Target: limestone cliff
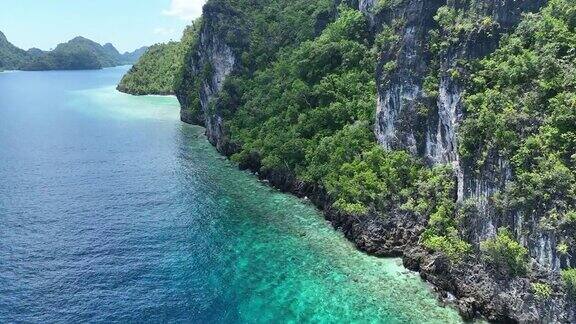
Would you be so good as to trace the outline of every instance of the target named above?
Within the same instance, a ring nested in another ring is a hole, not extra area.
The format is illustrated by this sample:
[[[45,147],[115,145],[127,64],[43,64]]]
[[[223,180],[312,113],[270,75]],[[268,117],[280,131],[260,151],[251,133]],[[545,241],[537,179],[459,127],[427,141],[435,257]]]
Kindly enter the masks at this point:
[[[557,243],[572,239],[574,232],[545,230],[539,224],[543,215],[500,211],[495,206],[494,195],[503,191],[515,176],[515,171],[508,159],[496,150],[490,151],[483,166],[478,170],[469,158],[462,156],[459,149],[459,129],[467,116],[463,100],[468,86],[466,77],[470,75],[470,62],[485,57],[497,49],[503,35],[513,32],[525,13],[538,12],[547,2],[543,0],[392,0],[388,1],[358,0],[319,2],[307,21],[309,28],[300,36],[288,39],[278,30],[259,29],[258,22],[251,21],[250,11],[277,12],[281,9],[263,4],[242,4],[249,9],[240,10],[228,1],[208,1],[205,7],[198,41],[187,53],[183,78],[176,92],[182,106],[181,120],[205,126],[208,139],[222,154],[231,155],[237,152],[239,143],[231,141],[227,121],[238,110],[240,98],[235,97],[234,79],[238,76],[252,76],[258,64],[248,60],[245,54],[254,51],[247,42],[252,37],[259,37],[269,51],[258,63],[264,66],[274,61],[276,51],[315,37],[337,16],[337,6],[344,3],[364,12],[369,22],[371,31],[369,37],[374,44],[377,66],[375,76],[377,88],[374,131],[376,141],[386,150],[406,150],[429,165],[452,165],[457,184],[455,199],[460,207],[467,210],[459,219],[459,233],[478,252],[482,241],[494,237],[498,228],[507,227],[514,233],[516,239],[528,249],[534,269],[530,276],[517,278],[502,276],[480,261],[477,255],[460,264],[452,264],[440,253],[433,253],[420,246],[420,237],[429,220],[411,213],[393,212],[385,218],[375,214],[361,215],[348,215],[332,208],[332,201],[322,186],[296,179],[292,172],[263,171],[258,156],[251,156],[246,166],[279,188],[309,198],[325,211],[327,218],[362,250],[381,256],[402,255],[408,268],[421,271],[422,277],[434,284],[446,299],[457,298],[456,305],[465,317],[483,316],[494,321],[533,322],[576,322],[576,308],[573,301],[567,297],[558,273],[561,268],[576,267],[574,247],[569,246],[566,254],[557,252]],[[546,300],[538,299],[532,288],[533,282],[544,282],[556,292]],[[458,20],[459,26],[446,25],[442,13],[448,13]],[[289,28],[295,21],[279,22],[281,28]]]
[[[405,149],[424,158],[431,164],[453,164],[458,176],[458,201],[473,204],[476,208],[472,216],[466,219],[465,233],[468,240],[476,244],[495,235],[497,228],[506,227],[513,229],[519,240],[529,247],[531,256],[541,265],[554,270],[559,270],[561,264],[575,266],[569,255],[559,255],[555,248],[560,240],[555,233],[540,230],[538,225],[539,215],[533,215],[528,220],[523,214],[505,215],[496,213],[491,202],[491,196],[504,189],[513,176],[513,171],[508,161],[496,152],[491,153],[488,163],[478,172],[472,168],[470,161],[463,161],[458,152],[458,129],[465,114],[462,99],[465,88],[461,76],[469,72],[463,63],[486,56],[497,48],[499,39],[503,34],[511,32],[519,22],[523,13],[538,11],[546,2],[541,0],[506,1],[494,0],[490,1],[404,1],[398,6],[377,10],[371,2],[361,4],[360,9],[373,16],[375,32],[392,26],[399,35],[398,42],[380,53],[379,68],[377,73],[378,87],[377,120],[375,130],[379,143],[387,149]],[[439,26],[434,18],[440,6],[446,6],[463,12],[467,19],[474,20],[472,28],[454,35]],[[436,36],[449,41],[442,50],[433,49],[433,32],[439,32]],[[433,88],[424,89],[427,76],[437,78]],[[385,67],[394,61],[394,68],[388,72]],[[437,94],[430,96],[431,90]]]
[[[293,46],[318,34],[335,15],[337,5],[330,0],[323,0],[313,3],[298,0],[293,3],[294,10],[310,11],[310,17],[301,17],[301,21],[282,20],[287,16],[281,10],[290,10],[278,8],[274,2],[238,2],[235,6],[234,1],[210,1],[204,6],[198,41],[190,48],[187,54],[182,80],[176,87],[176,94],[182,106],[181,117],[183,121],[202,125],[206,127],[206,134],[210,142],[216,146],[221,152],[232,153],[234,148],[228,140],[223,125],[222,115],[229,111],[235,111],[236,102],[228,102],[224,104],[218,95],[225,85],[224,81],[231,75],[252,73],[258,64],[262,65],[273,60],[275,54],[282,46]],[[259,62],[243,61],[242,53],[255,51],[250,42],[250,37],[263,39],[259,49],[267,53],[259,58]],[[263,12],[275,12],[278,26],[274,29],[262,22],[258,23],[253,21],[252,14]],[[290,35],[284,32],[296,24],[304,31],[300,34]]]
[[[182,109],[181,119],[186,122],[192,122],[196,121],[206,127],[206,134],[210,142],[216,146],[219,150],[223,149],[225,134],[224,136],[220,111],[215,110],[209,113],[216,96],[223,86],[225,78],[235,69],[238,58],[226,40],[226,32],[221,30],[224,24],[233,19],[237,14],[232,7],[213,5],[209,2],[205,7],[198,43],[187,58],[189,68],[188,73],[201,76],[199,87],[194,89],[198,94],[200,110],[195,115],[186,109]],[[183,107],[190,107],[186,86],[182,86],[177,92],[178,97]],[[234,36],[242,39],[243,35],[235,35]]]
[[[574,233],[545,230],[539,225],[543,214],[532,214],[528,217],[520,212],[504,213],[496,211],[492,197],[502,191],[514,177],[514,171],[509,161],[496,151],[492,151],[481,169],[475,170],[472,161],[461,158],[458,149],[459,126],[466,115],[462,98],[467,87],[460,77],[470,72],[466,62],[484,57],[497,49],[501,35],[512,32],[524,13],[538,11],[546,2],[541,0],[506,1],[502,0],[484,1],[415,1],[402,1],[396,6],[377,10],[371,2],[359,8],[372,16],[375,32],[392,27],[399,36],[397,43],[381,51],[377,75],[378,85],[377,121],[374,129],[379,143],[387,149],[405,149],[425,159],[431,165],[452,164],[456,171],[458,184],[458,199],[461,204],[473,205],[472,211],[462,220],[462,233],[467,240],[478,247],[482,241],[495,236],[498,228],[505,227],[512,229],[519,241],[528,248],[531,257],[546,271],[554,272],[566,267],[574,267],[573,252],[561,255],[556,248],[559,243],[571,237]],[[461,11],[469,19],[474,20],[470,29],[454,34],[442,28],[434,18],[441,6]],[[556,317],[558,310],[548,310],[531,317],[515,318],[522,321],[532,321],[538,318],[545,318],[549,321],[565,321],[568,317]],[[442,49],[434,48],[434,36],[447,40]],[[525,302],[509,300],[512,309]],[[432,87],[426,83],[430,77],[437,78]],[[483,289],[479,284],[475,289]]]

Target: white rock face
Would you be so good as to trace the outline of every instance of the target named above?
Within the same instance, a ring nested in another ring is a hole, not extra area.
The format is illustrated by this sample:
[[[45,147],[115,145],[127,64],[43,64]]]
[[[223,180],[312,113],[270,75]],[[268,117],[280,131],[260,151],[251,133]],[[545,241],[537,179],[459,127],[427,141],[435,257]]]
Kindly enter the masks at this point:
[[[409,84],[401,84],[386,90],[383,94],[378,96],[377,101],[377,122],[375,128],[376,137],[378,141],[384,148],[389,149],[397,148],[402,146],[407,147],[412,154],[417,154],[416,141],[414,134],[409,130],[403,133],[398,130],[397,124],[399,120],[399,115],[403,113],[410,114],[411,107],[408,106],[421,96],[421,90],[417,85]]]
[[[204,80],[202,86],[200,95],[201,107],[203,113],[206,130],[206,134],[210,142],[221,148],[221,141],[223,137],[222,119],[220,115],[217,111],[212,111],[213,101],[217,95],[222,89],[226,78],[233,70],[236,63],[236,59],[231,48],[222,40],[208,30],[201,33],[201,54],[197,73],[200,73],[205,67],[209,67],[212,72],[209,78]]]
[[[457,129],[461,120],[461,92],[460,87],[447,77],[445,77],[441,80],[437,104],[438,110],[438,121],[435,127],[429,127],[427,130],[425,148],[425,156],[435,164],[445,164],[459,161],[457,150],[458,146],[457,139]]]
[[[422,158],[431,165],[449,164],[453,166],[457,179],[457,197],[459,202],[473,205],[476,212],[465,228],[466,236],[474,245],[495,236],[499,227],[506,227],[515,233],[516,238],[527,247],[533,259],[546,268],[558,270],[563,263],[571,264],[571,256],[561,256],[556,250],[557,245],[563,241],[559,231],[547,231],[541,228],[540,221],[544,215],[522,215],[508,212],[505,216],[495,208],[494,195],[499,192],[503,192],[514,176],[510,162],[496,152],[491,152],[482,168],[476,171],[472,164],[476,161],[466,161],[459,155],[458,146],[459,129],[464,118],[463,87],[457,77],[452,76],[451,70],[459,69],[457,61],[475,59],[487,55],[498,46],[498,37],[484,38],[472,34],[455,43],[439,57],[434,58],[439,69],[438,98],[432,103],[422,89],[425,76],[430,73],[431,57],[426,46],[430,29],[435,28],[434,23],[424,17],[434,14],[435,10],[425,6],[433,6],[434,1],[409,1],[395,11],[402,17],[374,17],[371,9],[376,3],[370,0],[360,0],[359,5],[360,10],[368,13],[374,26],[385,25],[389,26],[395,21],[401,21],[405,24],[399,31],[399,45],[390,52],[385,49],[380,55],[376,120],[374,130],[378,143],[385,149],[404,149]],[[499,23],[501,28],[513,28],[520,18],[518,8],[535,10],[543,4],[539,1],[533,0],[506,1],[490,0],[477,8]],[[383,66],[390,62],[396,63],[396,69],[384,72]],[[419,116],[421,106],[427,107],[426,116]]]
[[[359,4],[359,8],[361,12],[365,13],[365,14],[370,12],[373,6],[374,6],[375,0],[360,0]]]

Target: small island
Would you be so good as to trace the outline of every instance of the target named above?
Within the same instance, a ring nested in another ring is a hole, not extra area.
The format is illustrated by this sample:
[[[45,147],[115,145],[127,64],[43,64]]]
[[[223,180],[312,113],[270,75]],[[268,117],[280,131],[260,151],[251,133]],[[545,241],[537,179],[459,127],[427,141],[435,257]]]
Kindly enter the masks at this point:
[[[10,43],[4,34],[0,31],[0,71],[5,70],[41,71],[52,70],[91,70],[117,66],[134,64],[144,53],[148,47],[142,47],[132,52],[126,52],[122,54],[110,43],[103,45],[86,38],[79,36],[65,43],[59,44],[53,51],[43,51],[37,48],[32,48],[26,51],[17,47]]]

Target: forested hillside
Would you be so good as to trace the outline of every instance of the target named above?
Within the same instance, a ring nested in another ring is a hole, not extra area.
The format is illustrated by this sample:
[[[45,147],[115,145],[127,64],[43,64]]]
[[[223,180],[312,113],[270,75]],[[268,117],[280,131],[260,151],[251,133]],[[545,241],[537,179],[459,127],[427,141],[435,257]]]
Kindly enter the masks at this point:
[[[149,46],[143,46],[131,52],[124,52],[121,56],[121,63],[126,65],[131,64],[135,64],[140,58],[147,50]]]
[[[406,266],[417,271],[440,290],[453,294],[461,314],[468,318],[483,316],[493,321],[576,322],[576,96],[576,2],[570,0],[436,1],[281,1],[210,0],[204,7],[202,20],[182,47],[180,74],[158,73],[174,56],[172,51],[160,48],[136,66],[126,78],[138,93],[154,92],[156,84],[175,84],[183,121],[205,126],[208,139],[223,153],[281,189],[308,198],[325,211],[326,217],[361,249],[378,256],[402,255]]]
[[[200,22],[197,22],[186,29],[180,42],[172,42],[161,44],[157,44],[150,47],[130,70],[122,79],[117,88],[119,91],[136,95],[144,95],[148,94],[165,95],[174,94],[175,90],[176,79],[181,75],[187,49],[193,46],[192,42],[196,40],[197,28]]]
[[[97,69],[135,63],[146,48],[142,48],[130,53],[120,54],[112,44],[108,43],[103,46],[86,38],[81,37],[77,37],[66,43],[59,44],[53,51],[44,51],[34,48],[27,51],[20,49],[8,42],[5,36],[0,31],[0,70],[70,70]]]
[[[0,31],[0,71],[5,70],[14,70],[20,68],[25,61],[29,58],[28,52],[18,48],[9,42],[4,34]]]
[[[467,82],[468,88],[464,98],[466,117],[462,122],[460,134],[460,153],[464,162],[473,170],[480,170],[487,167],[495,157],[509,162],[513,175],[504,188],[493,196],[498,218],[535,222],[531,225],[540,227],[543,232],[557,236],[554,247],[556,258],[538,260],[556,269],[576,265],[571,256],[576,253],[576,34],[576,2],[552,0],[539,14],[527,14],[515,31],[502,39],[497,50],[485,58],[472,62]]]
[[[86,38],[80,37],[76,37],[68,42],[60,44],[52,51],[43,53],[40,55],[33,57],[27,62],[22,65],[21,69],[26,70],[68,70],[97,69],[116,66],[124,64],[131,64],[116,49],[112,44],[108,43],[103,46]]]

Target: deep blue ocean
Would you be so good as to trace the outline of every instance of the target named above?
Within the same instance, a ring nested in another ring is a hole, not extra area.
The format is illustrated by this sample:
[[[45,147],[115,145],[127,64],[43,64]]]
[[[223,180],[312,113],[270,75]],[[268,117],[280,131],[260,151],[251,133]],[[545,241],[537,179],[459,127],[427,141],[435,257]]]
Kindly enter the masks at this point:
[[[134,97],[116,92],[114,87],[128,67],[94,71],[56,72],[0,72],[0,323],[112,323],[168,322],[173,323],[240,323],[303,322],[326,323],[451,323],[461,321],[454,309],[440,306],[430,288],[415,274],[404,269],[399,259],[379,259],[359,252],[324,220],[314,207],[305,202],[267,187],[223,158],[207,143],[201,128],[180,123],[177,100],[172,97]]]

